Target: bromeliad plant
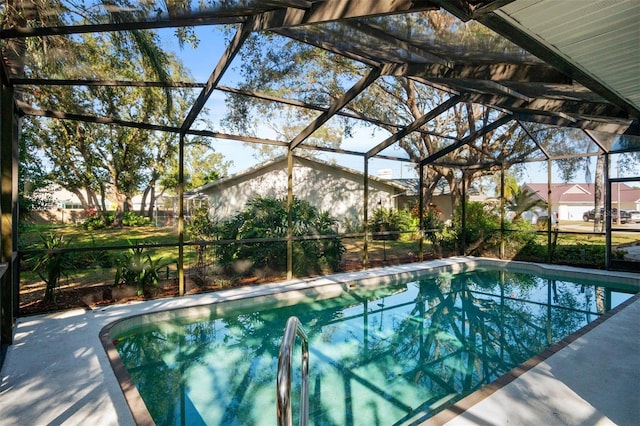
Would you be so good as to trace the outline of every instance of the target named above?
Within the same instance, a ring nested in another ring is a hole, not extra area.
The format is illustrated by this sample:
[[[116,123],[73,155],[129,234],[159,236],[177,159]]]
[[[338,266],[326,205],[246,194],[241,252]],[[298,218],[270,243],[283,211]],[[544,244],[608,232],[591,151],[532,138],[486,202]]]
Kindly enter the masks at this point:
[[[152,288],[158,286],[160,273],[161,269],[166,268],[167,264],[161,263],[161,259],[154,260],[146,251],[144,247],[133,247],[128,251],[121,255],[117,262],[117,268],[115,278],[115,285],[127,285],[137,287],[137,296],[149,295]]]
[[[70,241],[64,239],[64,236],[52,232],[40,235],[44,251],[33,258],[35,262],[33,269],[46,284],[45,294],[43,299],[45,303],[55,302],[55,291],[58,287],[62,276],[75,266],[72,258],[72,254],[63,250],[68,247]]]

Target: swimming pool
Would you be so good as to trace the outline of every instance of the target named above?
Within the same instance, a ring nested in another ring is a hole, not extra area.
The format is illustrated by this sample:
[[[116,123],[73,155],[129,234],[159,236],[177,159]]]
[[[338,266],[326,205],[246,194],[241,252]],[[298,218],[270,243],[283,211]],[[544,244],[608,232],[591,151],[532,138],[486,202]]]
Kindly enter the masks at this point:
[[[597,318],[603,311],[623,302],[630,294],[590,286],[588,282],[576,284],[565,278],[533,276],[520,272],[508,272],[501,270],[459,274],[442,271],[406,282],[392,281],[382,286],[353,286],[347,291],[324,292],[318,299],[299,294],[294,297],[245,300],[164,314],[168,321],[147,317],[127,320],[112,327],[110,334],[127,369],[154,420],[160,424],[275,424],[275,369],[284,324],[290,315],[300,318],[310,338],[310,424],[409,424],[424,419],[445,406],[500,376],[510,369]]]

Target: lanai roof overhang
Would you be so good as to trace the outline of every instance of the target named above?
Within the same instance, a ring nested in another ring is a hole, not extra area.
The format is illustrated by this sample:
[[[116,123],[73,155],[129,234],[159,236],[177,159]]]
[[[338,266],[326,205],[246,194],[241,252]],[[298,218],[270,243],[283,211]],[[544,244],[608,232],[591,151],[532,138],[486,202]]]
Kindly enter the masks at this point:
[[[576,128],[587,132],[595,147],[589,152],[572,153],[577,156],[640,150],[640,31],[636,24],[640,18],[640,6],[634,0],[609,2],[574,2],[550,0],[442,0],[420,1],[394,0],[362,1],[332,0],[307,1],[303,0],[278,1],[256,0],[252,1],[229,1],[206,7],[149,13],[143,8],[108,7],[90,23],[78,19],[73,4],[58,3],[48,13],[59,17],[59,25],[49,26],[27,24],[1,28],[0,35],[3,46],[2,81],[5,86],[32,92],[40,85],[89,85],[202,88],[200,94],[179,128],[147,123],[127,122],[114,117],[100,117],[74,112],[43,109],[17,100],[16,107],[19,113],[167,131],[184,135],[193,134],[306,149],[328,150],[369,157],[387,157],[381,152],[413,131],[430,132],[424,125],[459,102],[484,104],[502,112],[501,124],[510,121]],[[71,72],[72,78],[61,79],[43,75],[29,57],[19,57],[7,47],[9,41],[19,42],[32,37],[45,37],[107,31],[124,31],[225,24],[238,24],[238,31],[206,83],[145,81],[103,81]],[[220,86],[220,80],[247,38],[253,31],[271,31],[358,61],[368,66],[368,73],[331,105],[321,106]],[[336,114],[375,123],[366,117],[346,111],[345,106],[377,79],[386,76],[407,77],[450,93],[450,98],[412,123],[387,123],[398,128],[397,133],[363,152],[358,152],[314,146],[305,143],[310,135]],[[321,114],[291,141],[271,140],[191,128],[213,90],[221,90],[318,110]],[[423,14],[433,10],[445,10],[459,19],[459,26],[474,19],[494,31],[491,35],[480,34],[474,39],[458,37],[454,27],[445,39],[435,36]],[[485,129],[472,129],[462,140],[439,134],[450,143],[442,152],[431,155],[421,162],[444,161],[445,156],[499,126],[493,123]],[[539,145],[540,160],[557,155]],[[0,1],[6,12],[10,2]],[[28,5],[30,1],[12,3]]]

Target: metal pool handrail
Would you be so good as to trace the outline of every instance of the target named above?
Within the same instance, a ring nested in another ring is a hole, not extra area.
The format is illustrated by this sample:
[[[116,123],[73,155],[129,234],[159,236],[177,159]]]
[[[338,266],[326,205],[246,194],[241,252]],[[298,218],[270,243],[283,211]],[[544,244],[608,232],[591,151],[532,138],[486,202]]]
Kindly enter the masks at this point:
[[[299,425],[308,426],[308,390],[309,386],[308,373],[309,362],[308,343],[307,336],[297,317],[293,316],[288,319],[280,349],[277,374],[277,417],[279,426],[292,426],[291,398],[291,384],[292,354],[296,335],[300,336],[302,347],[302,373],[300,412],[300,418]]]

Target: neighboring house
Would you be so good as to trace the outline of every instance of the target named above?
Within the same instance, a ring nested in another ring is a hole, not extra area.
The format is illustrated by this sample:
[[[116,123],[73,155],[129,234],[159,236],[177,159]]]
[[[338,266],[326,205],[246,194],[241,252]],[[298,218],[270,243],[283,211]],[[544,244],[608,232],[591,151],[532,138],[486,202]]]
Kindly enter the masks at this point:
[[[49,206],[42,210],[30,212],[30,220],[39,223],[54,223],[79,224],[85,221],[87,217],[87,213],[82,207],[80,200],[76,194],[56,184],[52,184],[38,191],[48,199]],[[177,216],[177,196],[163,196],[157,200],[154,214],[156,223],[170,224],[174,223]],[[195,194],[191,192],[186,192],[184,198],[184,213],[187,218],[193,210],[202,205],[204,200],[202,194]],[[139,212],[142,196],[137,194],[132,200],[132,211]],[[117,204],[114,200],[106,199],[106,207],[108,211],[115,211]],[[83,196],[87,199],[86,191],[82,191]]]
[[[39,195],[47,198],[48,206],[42,210],[31,211],[28,220],[37,223],[80,223],[85,220],[86,215],[84,210],[77,195],[56,184],[52,184],[37,191]]]
[[[450,220],[453,215],[453,208],[449,184],[443,177],[436,186],[432,194],[429,205],[441,213],[440,219],[445,220]],[[419,189],[419,178],[403,179],[395,179],[389,178],[389,180],[394,182],[399,185],[403,186],[406,190],[398,198],[398,207],[401,208],[411,209],[418,201]],[[489,199],[479,188],[473,187],[468,190],[468,196],[470,201],[474,201],[487,202]]]
[[[328,211],[339,223],[339,230],[343,232],[363,223],[364,175],[357,171],[313,159],[294,157],[293,180],[293,191],[294,197],[305,200],[321,211]],[[269,197],[281,199],[287,197],[287,158],[281,157],[246,170],[232,176],[205,185],[195,190],[207,195],[210,215],[215,220],[221,220],[231,217],[244,209],[247,202],[256,197]],[[404,207],[416,193],[411,193],[412,185],[396,180],[386,180],[369,176],[369,192],[368,207],[370,216],[374,210],[381,207],[398,209]]]
[[[551,184],[551,198],[552,210],[558,213],[559,220],[582,220],[584,213],[594,208],[594,184],[580,183],[563,183],[561,184]],[[612,183],[611,187],[612,207],[622,210],[640,210],[640,188],[633,188],[624,183]],[[548,203],[548,185],[545,183],[529,183],[524,186],[537,193],[540,198]]]

